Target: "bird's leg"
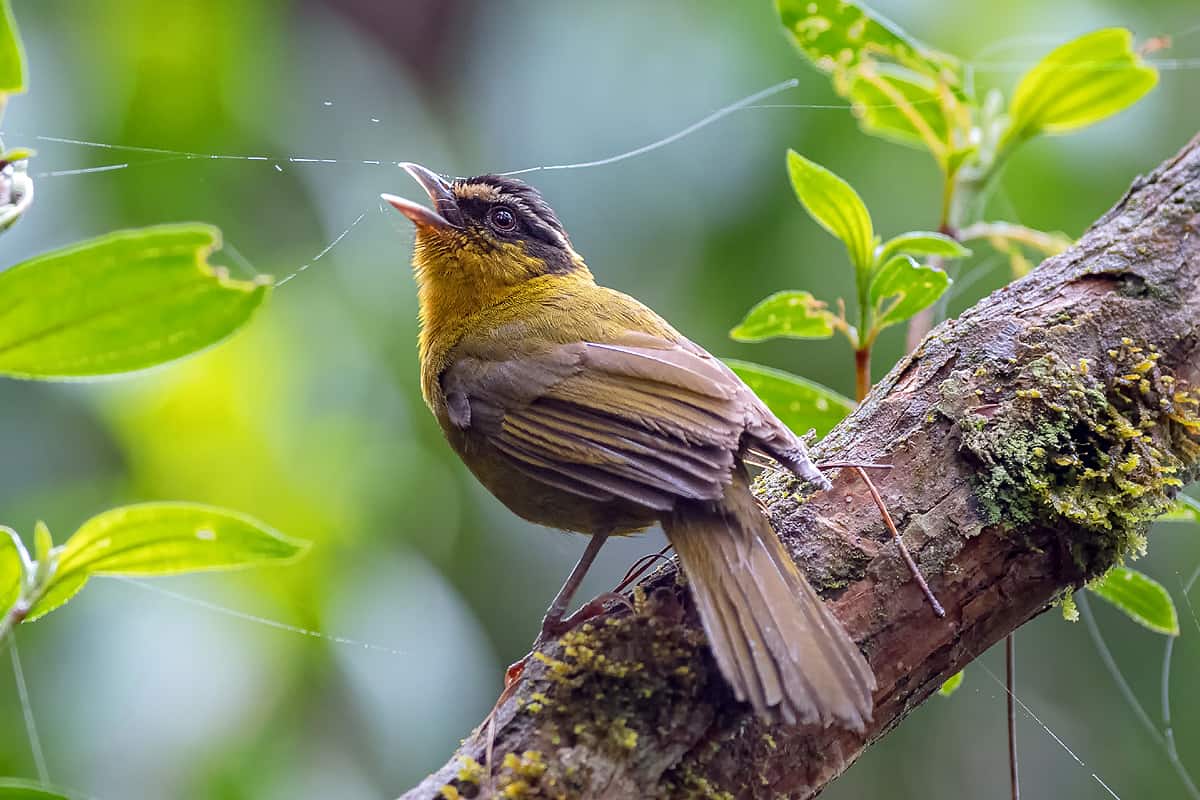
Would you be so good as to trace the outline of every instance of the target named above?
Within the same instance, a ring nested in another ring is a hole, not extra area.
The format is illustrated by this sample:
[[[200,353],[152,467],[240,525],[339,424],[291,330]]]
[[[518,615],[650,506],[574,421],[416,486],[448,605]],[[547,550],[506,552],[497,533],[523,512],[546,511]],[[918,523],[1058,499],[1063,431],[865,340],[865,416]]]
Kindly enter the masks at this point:
[[[565,617],[566,609],[610,533],[592,534],[583,553],[550,605],[543,620],[542,628],[529,653],[506,668],[504,680],[504,688],[481,727],[486,726],[486,761],[490,778],[493,767],[496,716],[502,706],[516,690],[530,657],[546,641],[569,630],[602,610],[603,602],[609,598],[603,595],[590,602],[569,617]]]
[[[567,607],[604,543],[610,534],[606,532],[591,535],[585,550],[548,608],[544,617],[541,630],[532,647],[530,653],[507,667],[505,675],[505,693],[501,699],[505,699],[510,690],[520,680],[529,657],[547,641],[566,632],[576,625],[599,613],[605,600],[610,598],[602,596],[581,608],[578,612],[564,619]],[[589,607],[597,603],[601,608],[594,609],[586,618],[579,615],[589,610]]]
[[[571,625],[566,625],[576,614],[564,621],[564,616],[573,597],[609,535],[606,531],[605,533],[592,534],[584,552],[550,605],[543,620],[541,632],[534,647],[549,638],[560,635],[570,629]]]

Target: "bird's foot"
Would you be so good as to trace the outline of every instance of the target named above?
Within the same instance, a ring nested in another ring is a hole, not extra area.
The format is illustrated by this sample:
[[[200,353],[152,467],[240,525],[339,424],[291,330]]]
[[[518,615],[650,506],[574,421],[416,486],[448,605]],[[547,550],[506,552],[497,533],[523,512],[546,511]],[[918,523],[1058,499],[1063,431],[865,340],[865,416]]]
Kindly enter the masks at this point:
[[[629,598],[616,592],[604,592],[583,605],[577,611],[567,616],[548,614],[543,620],[541,631],[534,643],[532,651],[537,651],[544,644],[552,639],[558,638],[591,619],[603,613],[607,603],[614,602],[632,611],[634,610],[632,602]]]
[[[591,619],[604,613],[606,603],[613,602],[633,611],[633,603],[628,597],[614,592],[606,592],[599,595],[568,616],[548,614],[543,620],[541,631],[532,646],[530,652],[506,668],[504,680],[505,691],[501,698],[501,702],[511,694],[511,689],[519,682],[530,659],[550,640],[558,638]]]

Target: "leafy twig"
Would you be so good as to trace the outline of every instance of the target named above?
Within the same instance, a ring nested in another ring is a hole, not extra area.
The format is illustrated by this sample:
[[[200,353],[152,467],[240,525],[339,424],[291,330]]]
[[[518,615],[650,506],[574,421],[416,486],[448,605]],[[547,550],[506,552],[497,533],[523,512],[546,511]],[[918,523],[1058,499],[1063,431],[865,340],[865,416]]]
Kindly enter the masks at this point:
[[[1069,236],[1059,232],[1044,232],[1021,225],[1002,221],[987,222],[981,221],[970,224],[958,232],[959,241],[986,240],[995,246],[1004,241],[1022,244],[1049,256],[1058,254],[1066,250],[1073,243]]]

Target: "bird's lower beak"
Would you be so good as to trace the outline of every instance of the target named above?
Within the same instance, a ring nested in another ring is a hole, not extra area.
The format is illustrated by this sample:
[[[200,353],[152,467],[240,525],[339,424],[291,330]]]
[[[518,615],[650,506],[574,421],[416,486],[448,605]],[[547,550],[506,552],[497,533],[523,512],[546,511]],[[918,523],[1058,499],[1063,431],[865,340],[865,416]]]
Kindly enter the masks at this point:
[[[462,216],[449,182],[430,170],[414,163],[405,162],[400,164],[426,191],[433,205],[432,210],[410,200],[389,194],[381,194],[383,199],[411,220],[419,228],[426,228],[442,230],[462,227]]]

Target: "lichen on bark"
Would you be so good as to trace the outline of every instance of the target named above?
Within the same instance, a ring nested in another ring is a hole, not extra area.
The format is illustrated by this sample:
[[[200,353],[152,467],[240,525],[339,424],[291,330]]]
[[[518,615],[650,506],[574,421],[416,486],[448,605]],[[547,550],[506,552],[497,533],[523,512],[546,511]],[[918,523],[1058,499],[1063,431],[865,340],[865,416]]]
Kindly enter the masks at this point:
[[[1085,576],[1097,576],[1113,564],[1145,553],[1145,525],[1170,507],[1173,497],[1200,462],[1200,394],[1159,365],[1161,355],[1156,346],[1125,338],[1098,363],[1084,358],[1070,365],[1041,341],[1029,344],[1005,367],[957,372],[942,383],[939,410],[955,423],[964,451],[980,465],[974,477],[976,495],[989,522],[1015,531],[1034,523],[1064,531],[1069,549]]]

